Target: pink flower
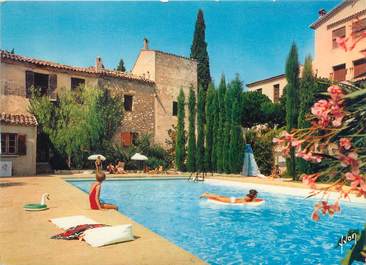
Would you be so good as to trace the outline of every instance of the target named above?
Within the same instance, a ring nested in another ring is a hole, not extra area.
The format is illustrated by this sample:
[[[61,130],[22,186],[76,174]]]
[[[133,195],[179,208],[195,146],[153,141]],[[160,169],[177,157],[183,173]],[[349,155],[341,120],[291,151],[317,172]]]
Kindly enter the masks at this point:
[[[312,213],[311,217],[313,221],[317,222],[317,220],[318,222],[320,218],[318,212],[319,211],[315,211],[315,209]]]
[[[337,101],[338,100],[343,97],[343,92],[341,88],[337,85],[333,85],[329,87],[328,88],[327,90],[330,95],[332,99]]]
[[[317,174],[303,175],[302,178],[302,182],[306,185],[311,186],[309,187],[314,188],[316,187],[315,184],[316,181],[319,176],[319,174],[315,173]]]
[[[272,142],[278,144],[285,142],[285,140],[283,139],[277,138],[273,138]]]
[[[347,52],[347,48],[346,43],[348,40],[348,38],[344,38],[336,37],[336,43],[337,43],[339,47],[343,49]]]
[[[311,109],[311,113],[316,116],[319,117],[327,117],[330,111],[330,108],[331,106],[327,100],[326,100],[323,99],[316,102]]]
[[[349,172],[345,174],[346,178],[351,181],[351,187],[353,188],[357,188],[359,185],[361,189],[362,190],[366,192],[366,184],[364,180],[359,174],[356,174]]]
[[[358,163],[359,165],[357,158],[358,160],[358,156],[357,153],[353,152],[352,152],[347,155],[348,156],[342,155],[339,158],[340,162],[341,160],[341,165],[344,167],[351,166],[353,168],[358,168]]]
[[[352,146],[350,139],[346,138],[341,138],[339,141],[339,146],[344,149],[347,150],[349,150]]]
[[[292,141],[291,144],[293,147],[297,147],[301,146],[301,144],[305,141],[303,140],[298,140],[296,139]]]

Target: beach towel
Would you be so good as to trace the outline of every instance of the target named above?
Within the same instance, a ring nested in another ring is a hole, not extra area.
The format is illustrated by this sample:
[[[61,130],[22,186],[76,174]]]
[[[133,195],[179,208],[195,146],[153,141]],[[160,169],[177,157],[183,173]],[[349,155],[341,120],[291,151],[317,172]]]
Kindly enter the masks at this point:
[[[107,226],[108,225],[102,224],[81,224],[83,225],[78,225],[74,227],[72,227],[66,230],[65,232],[52,236],[51,239],[56,239],[71,240],[80,239],[80,237],[86,230],[95,228]]]

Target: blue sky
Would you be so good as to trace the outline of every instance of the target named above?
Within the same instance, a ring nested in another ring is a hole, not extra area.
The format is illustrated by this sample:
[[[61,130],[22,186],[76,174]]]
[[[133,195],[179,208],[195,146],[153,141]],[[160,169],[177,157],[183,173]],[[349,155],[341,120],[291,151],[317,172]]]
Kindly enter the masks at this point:
[[[1,48],[10,50],[14,48],[17,54],[78,66],[94,66],[96,56],[101,56],[106,67],[115,68],[120,58],[124,59],[127,70],[131,69],[142,45],[144,36],[149,39],[151,48],[189,57],[197,10],[203,8],[206,24],[206,38],[210,60],[211,74],[217,84],[222,72],[231,80],[237,72],[245,83],[283,73],[285,61],[291,44],[294,40],[298,45],[301,62],[307,54],[313,54],[313,44],[314,32],[308,26],[318,18],[317,11],[322,8],[329,10],[341,1],[278,1],[209,2],[172,2],[166,3],[152,2],[6,2],[1,4]]]

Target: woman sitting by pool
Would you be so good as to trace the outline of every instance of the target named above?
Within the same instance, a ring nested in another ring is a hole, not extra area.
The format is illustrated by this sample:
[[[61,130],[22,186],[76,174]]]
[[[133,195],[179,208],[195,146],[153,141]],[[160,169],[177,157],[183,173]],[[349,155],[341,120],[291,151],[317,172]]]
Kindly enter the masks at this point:
[[[89,200],[91,209],[97,210],[102,209],[113,209],[118,210],[118,208],[116,205],[103,203],[100,199],[101,184],[105,179],[106,177],[104,172],[97,172],[96,175],[96,182],[92,184],[89,195]]]
[[[262,199],[258,199],[256,198],[258,193],[256,190],[252,189],[251,189],[247,195],[242,198],[229,197],[213,194],[208,193],[206,192],[201,195],[200,198],[207,198],[207,199],[221,202],[226,203],[239,203],[237,204],[244,203],[242,204],[253,202],[263,201]]]

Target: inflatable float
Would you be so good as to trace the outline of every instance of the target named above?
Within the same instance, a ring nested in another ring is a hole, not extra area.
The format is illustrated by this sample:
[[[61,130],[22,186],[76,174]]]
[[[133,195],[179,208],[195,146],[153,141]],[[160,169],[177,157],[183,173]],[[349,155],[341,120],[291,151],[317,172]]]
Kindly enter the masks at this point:
[[[227,205],[244,206],[259,206],[263,204],[264,204],[265,200],[263,199],[257,198],[252,201],[248,202],[235,202],[235,198],[231,198],[231,202],[225,202],[212,198],[207,198],[208,201],[219,204],[223,205]]]
[[[48,209],[47,205],[45,204],[45,200],[50,198],[48,193],[44,193],[41,198],[41,202],[39,203],[34,203],[26,204],[22,207],[27,211],[42,211]]]

